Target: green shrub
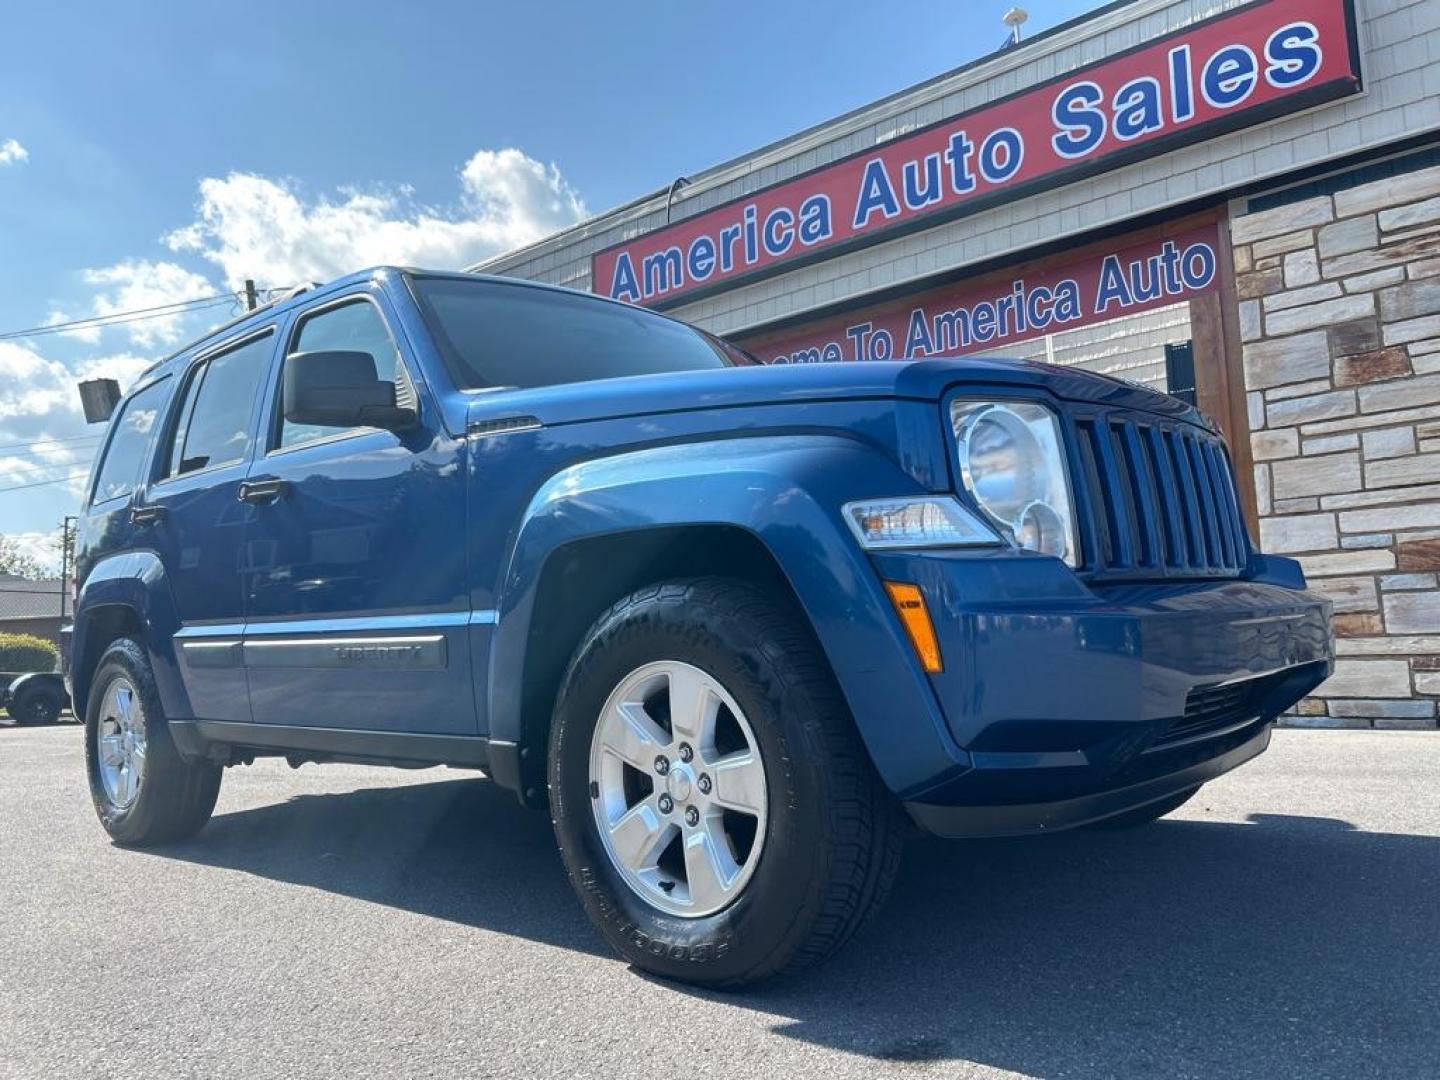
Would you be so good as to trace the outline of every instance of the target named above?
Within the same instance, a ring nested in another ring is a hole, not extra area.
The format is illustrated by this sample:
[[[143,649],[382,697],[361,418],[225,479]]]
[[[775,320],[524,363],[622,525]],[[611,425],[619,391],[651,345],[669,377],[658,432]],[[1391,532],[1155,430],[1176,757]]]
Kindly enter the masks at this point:
[[[49,672],[55,670],[58,662],[58,651],[55,645],[47,640],[33,635],[0,633],[0,672],[18,673],[33,672]]]

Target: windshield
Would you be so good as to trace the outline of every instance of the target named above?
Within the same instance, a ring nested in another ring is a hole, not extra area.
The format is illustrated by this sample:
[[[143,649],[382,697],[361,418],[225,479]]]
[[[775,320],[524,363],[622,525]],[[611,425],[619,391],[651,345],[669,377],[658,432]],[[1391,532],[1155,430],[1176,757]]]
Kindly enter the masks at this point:
[[[752,356],[695,328],[638,308],[566,292],[490,280],[412,277],[412,287],[460,388],[514,387],[527,388],[624,376],[720,368],[755,363]]]

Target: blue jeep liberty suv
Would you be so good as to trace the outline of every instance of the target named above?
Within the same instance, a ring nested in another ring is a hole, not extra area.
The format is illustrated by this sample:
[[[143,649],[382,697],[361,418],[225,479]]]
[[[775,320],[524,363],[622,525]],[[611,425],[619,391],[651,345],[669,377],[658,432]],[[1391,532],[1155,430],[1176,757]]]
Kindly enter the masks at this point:
[[[1253,549],[1223,440],[1203,414],[1167,395],[1081,371],[983,358],[772,367],[683,322],[590,295],[516,280],[383,267],[303,290],[221,328],[147,371],[115,410],[92,476],[77,545],[78,592],[66,680],[85,719],[90,791],[104,829],[122,846],[170,843],[195,835],[211,815],[224,769],[261,758],[480,768],[531,807],[549,807],[562,859],[589,917],[626,959],[659,975],[710,985],[742,985],[828,956],[883,902],[908,827],[959,838],[1153,821],[1266,747],[1275,717],[1325,678],[1333,664],[1327,604],[1306,592],[1298,564]]]

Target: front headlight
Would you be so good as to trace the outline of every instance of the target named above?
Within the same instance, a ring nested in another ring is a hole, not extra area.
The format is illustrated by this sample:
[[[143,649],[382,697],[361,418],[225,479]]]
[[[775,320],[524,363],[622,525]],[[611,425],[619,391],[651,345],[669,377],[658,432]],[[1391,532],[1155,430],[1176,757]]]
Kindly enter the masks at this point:
[[[1032,402],[955,401],[950,409],[958,446],[959,468],[965,487],[1007,540],[1022,548],[1063,559],[1069,565],[1075,566],[1077,547],[1074,534],[1074,515],[1058,421],[1048,408]]]

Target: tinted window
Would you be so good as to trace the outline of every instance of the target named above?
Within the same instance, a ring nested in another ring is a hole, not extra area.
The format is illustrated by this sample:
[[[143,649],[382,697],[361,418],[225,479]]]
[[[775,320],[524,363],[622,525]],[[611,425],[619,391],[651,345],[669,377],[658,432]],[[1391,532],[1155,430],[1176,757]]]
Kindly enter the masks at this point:
[[[750,362],[744,354],[687,325],[629,306],[548,289],[476,280],[414,278],[413,282],[422,307],[459,384],[467,388],[502,386],[533,387],[621,376],[719,368]]]
[[[398,352],[382,318],[373,304],[362,300],[319,312],[303,319],[293,338],[290,352],[353,351],[368,353],[374,359],[377,378],[394,383],[399,365]],[[287,447],[318,438],[332,436],[344,429],[291,423],[282,418],[278,446]],[[405,396],[397,386],[397,401]]]
[[[100,502],[130,494],[134,488],[146,449],[166,399],[169,383],[168,379],[156,383],[133,396],[124,406],[115,424],[114,432],[99,468],[93,501]]]
[[[195,371],[188,386],[171,446],[167,476],[176,476],[202,469],[213,468],[243,460],[250,433],[249,424],[255,394],[265,373],[273,347],[273,337],[266,335],[206,360]]]

